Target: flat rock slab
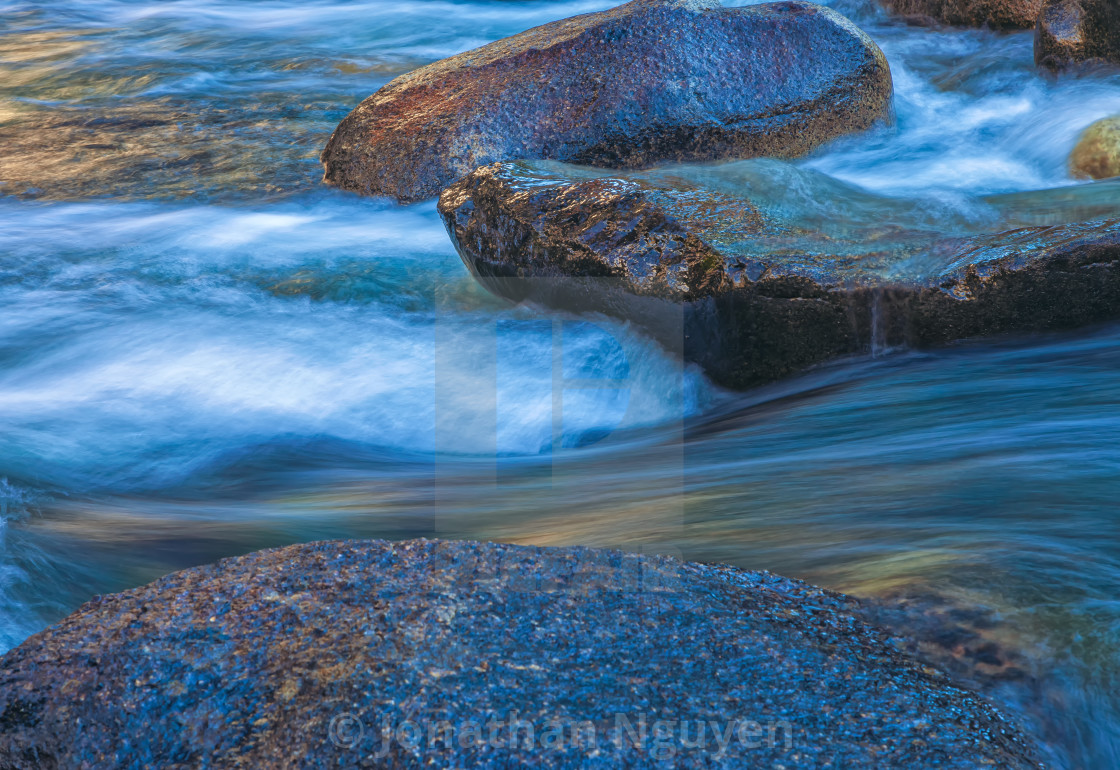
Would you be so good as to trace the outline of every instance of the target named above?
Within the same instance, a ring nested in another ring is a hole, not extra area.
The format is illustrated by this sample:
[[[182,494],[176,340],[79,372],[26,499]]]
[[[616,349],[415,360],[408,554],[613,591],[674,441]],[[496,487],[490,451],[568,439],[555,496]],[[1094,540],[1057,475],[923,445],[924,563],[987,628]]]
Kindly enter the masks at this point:
[[[724,9],[717,0],[636,0],[613,9],[555,22],[424,67],[394,80],[361,103],[337,128],[323,152],[324,181],[349,190],[408,202],[429,198],[480,165],[507,159],[555,159],[606,167],[637,168],[663,161],[801,155],[837,136],[864,129],[888,115],[892,86],[888,65],[880,49],[849,20],[830,10],[803,1]]]
[[[731,387],[745,387],[773,380],[830,358],[869,351],[876,345],[921,347],[1003,332],[1069,328],[1120,317],[1120,220],[1110,219],[1058,226],[1028,227],[992,234],[945,238],[935,224],[909,228],[869,224],[846,240],[827,230],[844,230],[848,214],[837,214],[830,225],[827,209],[807,223],[757,207],[749,197],[673,176],[671,170],[616,176],[554,163],[506,163],[481,168],[443,192],[438,207],[458,252],[478,279],[496,294],[579,312],[595,311],[635,321],[668,348],[703,366],[716,381]],[[1108,190],[1113,202],[1104,209],[1116,211],[1115,190]],[[860,196],[853,187],[837,195]]]
[[[0,766],[13,768],[142,767],[514,767],[1035,767],[1026,741],[989,704],[892,647],[881,632],[855,618],[844,596],[769,574],[584,548],[561,549],[421,540],[320,542],[261,552],[175,573],[142,588],[93,600],[58,625],[34,636],[5,656],[0,681]]]

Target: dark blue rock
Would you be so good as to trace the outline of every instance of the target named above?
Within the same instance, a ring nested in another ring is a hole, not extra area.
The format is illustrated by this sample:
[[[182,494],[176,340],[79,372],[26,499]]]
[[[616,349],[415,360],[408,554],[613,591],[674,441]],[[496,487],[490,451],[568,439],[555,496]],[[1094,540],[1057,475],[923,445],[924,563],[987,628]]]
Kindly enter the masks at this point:
[[[0,766],[7,768],[278,767],[730,767],[1035,767],[1026,739],[987,702],[897,650],[882,633],[857,618],[847,597],[774,575],[601,550],[431,541],[337,541],[266,551],[172,574],[146,587],[95,600],[6,655],[0,677]]]

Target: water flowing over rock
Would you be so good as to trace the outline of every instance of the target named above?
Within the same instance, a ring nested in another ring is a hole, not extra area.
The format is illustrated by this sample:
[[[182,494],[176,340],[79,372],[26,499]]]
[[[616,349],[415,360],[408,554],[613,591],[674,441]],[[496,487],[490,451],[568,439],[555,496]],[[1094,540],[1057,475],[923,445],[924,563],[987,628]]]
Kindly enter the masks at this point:
[[[1034,46],[1035,61],[1038,65],[1054,71],[1066,69],[1073,66],[1120,65],[1120,4],[1113,0],[1046,0],[1036,27]]]
[[[364,194],[391,196],[406,202],[429,198],[478,166],[506,159],[556,159],[605,167],[638,168],[661,162],[763,156],[789,157],[803,154],[840,135],[864,129],[888,115],[891,92],[890,70],[880,49],[852,23],[833,11],[801,1],[724,9],[717,0],[637,0],[613,9],[555,22],[427,66],[392,81],[363,102],[338,126],[322,153],[325,182]]]
[[[1035,25],[1043,0],[881,0],[882,4],[892,11],[911,20],[921,23],[929,23],[968,27],[986,27],[998,30],[1029,29]]]
[[[1080,137],[1071,155],[1070,162],[1071,171],[1077,176],[1098,179],[1120,176],[1120,116],[1099,121],[1091,125]]]
[[[847,597],[767,573],[583,548],[558,549],[424,540],[322,542],[266,551],[172,574],[143,588],[97,599],[6,655],[0,680],[0,764],[8,768],[187,766],[232,767],[499,767],[648,766],[921,767],[1034,767],[1026,740],[994,707],[898,650],[883,633],[859,620]],[[704,750],[688,747],[706,735]]]
[[[674,171],[613,176],[556,164],[505,163],[482,167],[444,192],[438,206],[459,253],[472,271],[493,293],[579,312],[596,311],[634,320],[668,348],[703,366],[716,381],[731,387],[745,387],[775,379],[837,356],[897,345],[926,346],[1001,332],[1066,328],[1120,317],[1120,220],[1021,228],[996,234],[946,238],[935,223],[923,230],[919,219],[910,229],[872,221],[846,242],[841,231],[828,232],[829,210],[816,215],[825,224],[775,216],[736,194],[673,176]],[[1116,191],[1109,188],[1105,210],[1116,212]],[[852,217],[841,212],[839,228],[848,227]]]

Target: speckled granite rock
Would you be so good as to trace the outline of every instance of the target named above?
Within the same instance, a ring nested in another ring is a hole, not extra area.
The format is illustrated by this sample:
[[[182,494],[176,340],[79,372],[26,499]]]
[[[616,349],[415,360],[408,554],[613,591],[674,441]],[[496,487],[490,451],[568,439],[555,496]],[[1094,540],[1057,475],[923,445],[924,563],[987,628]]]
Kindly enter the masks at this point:
[[[1033,767],[1026,741],[989,704],[891,647],[883,634],[854,617],[846,597],[773,575],[590,549],[560,549],[420,540],[394,544],[377,541],[324,542],[265,551],[170,575],[143,588],[93,600],[57,626],[34,636],[5,657],[0,683],[0,766],[11,768],[436,766],[443,767],[924,767]],[[707,747],[688,747],[700,738],[702,721]]]
[[[1044,0],[879,0],[883,5],[893,12],[919,23],[932,23],[970,27],[986,27],[998,30],[1027,29],[1034,27]]]
[[[1120,176],[1120,116],[1100,120],[1091,125],[1082,133],[1070,157],[1070,168],[1074,175],[1085,178],[1098,179]]]
[[[1114,0],[1046,0],[1038,19],[1034,42],[1034,56],[1037,64],[1054,72],[1076,66],[1120,65],[1120,4]]]
[[[1000,332],[1067,328],[1120,317],[1120,220],[1031,228],[976,237],[936,239],[928,234],[910,241],[900,232],[893,241],[859,240],[857,252],[842,252],[840,244],[821,237],[810,251],[804,245],[805,234],[761,212],[747,200],[656,174],[609,177],[558,164],[506,163],[482,167],[444,192],[438,206],[457,250],[477,278],[492,291],[515,300],[530,300],[576,312],[597,311],[635,321],[671,350],[703,366],[716,381],[734,388],[770,381],[830,358],[869,350],[874,344],[924,346]]]
[[[336,129],[322,154],[326,183],[365,194],[392,196],[404,202],[429,198],[476,167],[499,160],[548,158],[609,167],[643,167],[660,161],[800,155],[837,136],[866,128],[888,114],[891,86],[890,70],[880,49],[850,21],[830,10],[801,1],[724,9],[717,0],[636,0],[614,9],[555,22],[430,65],[396,79],[362,102]]]

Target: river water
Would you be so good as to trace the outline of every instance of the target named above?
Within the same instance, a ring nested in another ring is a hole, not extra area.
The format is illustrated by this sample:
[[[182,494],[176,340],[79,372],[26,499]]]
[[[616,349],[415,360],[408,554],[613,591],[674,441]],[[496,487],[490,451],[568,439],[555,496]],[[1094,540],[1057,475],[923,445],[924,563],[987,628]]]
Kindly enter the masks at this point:
[[[508,305],[478,289],[453,251],[431,203],[405,207],[322,188],[317,155],[335,125],[360,99],[411,68],[553,19],[608,7],[604,2],[216,0],[0,1],[0,566],[0,647],[9,648],[97,594],[126,589],[176,569],[264,547],[322,538],[435,536],[650,549],[778,572],[865,597],[925,596],[984,611],[984,634],[1016,653],[1018,675],[979,683],[1042,739],[1055,767],[1111,767],[1120,758],[1120,327],[971,343],[934,351],[881,350],[748,393],[723,392],[621,323]],[[835,2],[884,48],[896,82],[895,121],[793,163],[750,163],[735,173],[773,197],[806,221],[904,224],[944,230],[1063,221],[1120,210],[1116,186],[1077,184],[1065,161],[1080,129],[1120,110],[1120,76],[1042,79],[1033,68],[1030,33],[932,30],[895,23],[866,3]]]

